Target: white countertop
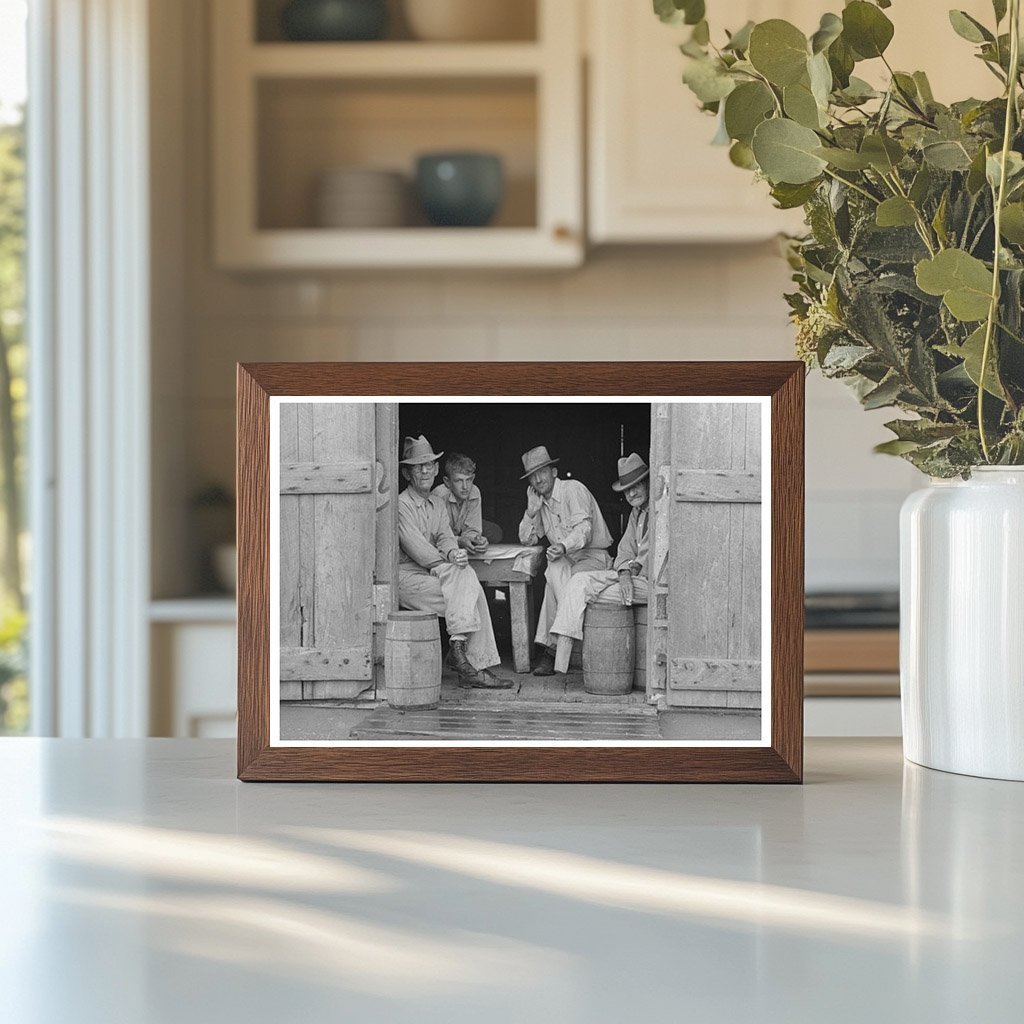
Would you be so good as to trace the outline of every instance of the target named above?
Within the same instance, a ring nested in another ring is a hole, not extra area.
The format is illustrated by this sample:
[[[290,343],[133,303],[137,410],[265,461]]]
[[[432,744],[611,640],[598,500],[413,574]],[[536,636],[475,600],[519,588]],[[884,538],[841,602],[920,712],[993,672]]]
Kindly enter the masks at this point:
[[[1024,1017],[1024,785],[947,775],[903,763],[895,740],[808,740],[805,786],[243,785],[234,780],[234,745],[228,741],[0,740],[1,1017],[9,1023],[295,1022],[662,1022],[1002,1022]]]

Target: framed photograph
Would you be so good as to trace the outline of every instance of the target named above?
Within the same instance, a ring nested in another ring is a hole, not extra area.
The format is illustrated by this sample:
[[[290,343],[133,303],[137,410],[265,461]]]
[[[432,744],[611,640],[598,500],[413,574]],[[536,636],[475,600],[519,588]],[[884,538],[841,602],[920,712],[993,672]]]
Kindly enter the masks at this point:
[[[546,363],[330,363],[246,364],[238,366],[238,773],[241,780],[371,781],[800,782],[802,777],[803,621],[803,366],[798,362]]]

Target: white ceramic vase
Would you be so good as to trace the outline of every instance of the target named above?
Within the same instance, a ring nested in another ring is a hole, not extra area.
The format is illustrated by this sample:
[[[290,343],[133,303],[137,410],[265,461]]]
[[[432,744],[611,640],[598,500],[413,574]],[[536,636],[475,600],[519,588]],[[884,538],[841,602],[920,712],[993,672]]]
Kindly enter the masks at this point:
[[[923,766],[963,774],[1024,781],[1024,467],[983,467],[975,469],[970,480],[936,480],[908,497],[901,512],[901,602],[900,655],[904,753],[908,759]]]

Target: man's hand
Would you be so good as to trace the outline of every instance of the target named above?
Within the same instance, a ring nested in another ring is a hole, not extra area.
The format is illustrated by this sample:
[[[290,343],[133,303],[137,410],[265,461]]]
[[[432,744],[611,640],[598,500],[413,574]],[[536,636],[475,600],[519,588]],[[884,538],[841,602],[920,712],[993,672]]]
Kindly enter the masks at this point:
[[[468,554],[463,548],[456,548],[451,551],[448,558],[451,563],[460,566],[466,566],[468,563]]]
[[[468,540],[467,548],[471,553],[480,554],[487,550],[489,543],[486,537],[481,534],[474,534]]]
[[[566,549],[564,544],[558,543],[552,545],[547,548],[546,554],[549,561],[553,561],[564,556],[566,553]]]
[[[531,516],[536,516],[541,510],[543,502],[542,498],[538,491],[533,486],[528,486],[528,495],[527,514]]]
[[[637,576],[640,574],[642,567],[640,563],[635,561],[629,562],[629,570],[632,576]]]
[[[618,577],[622,595],[624,606],[632,606],[634,599],[633,576],[628,568],[624,568],[619,571]]]

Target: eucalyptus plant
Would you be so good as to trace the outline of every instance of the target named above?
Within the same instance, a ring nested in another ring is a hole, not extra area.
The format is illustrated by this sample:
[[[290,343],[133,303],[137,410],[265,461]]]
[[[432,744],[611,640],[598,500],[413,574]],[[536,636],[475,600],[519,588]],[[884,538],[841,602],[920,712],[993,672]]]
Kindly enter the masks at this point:
[[[653,0],[661,20],[690,26],[683,80],[718,123],[717,142],[728,145],[731,161],[765,179],[779,208],[803,207],[808,232],[785,243],[797,291],[786,296],[797,331],[797,351],[807,365],[850,386],[866,409],[893,407],[911,415],[886,424],[896,437],[876,449],[905,458],[930,476],[967,476],[976,464],[1024,464],[1024,141],[1020,113],[1019,0],[995,0],[989,26],[958,10],[948,12],[952,29],[968,43],[996,80],[993,98],[965,98],[948,106],[936,100],[924,72],[894,70],[885,56],[895,30],[885,12],[891,0],[851,0],[839,14],[825,13],[810,37],[784,19],[750,22],[713,44],[703,0]],[[854,73],[867,60],[884,65],[888,87],[877,90]]]

